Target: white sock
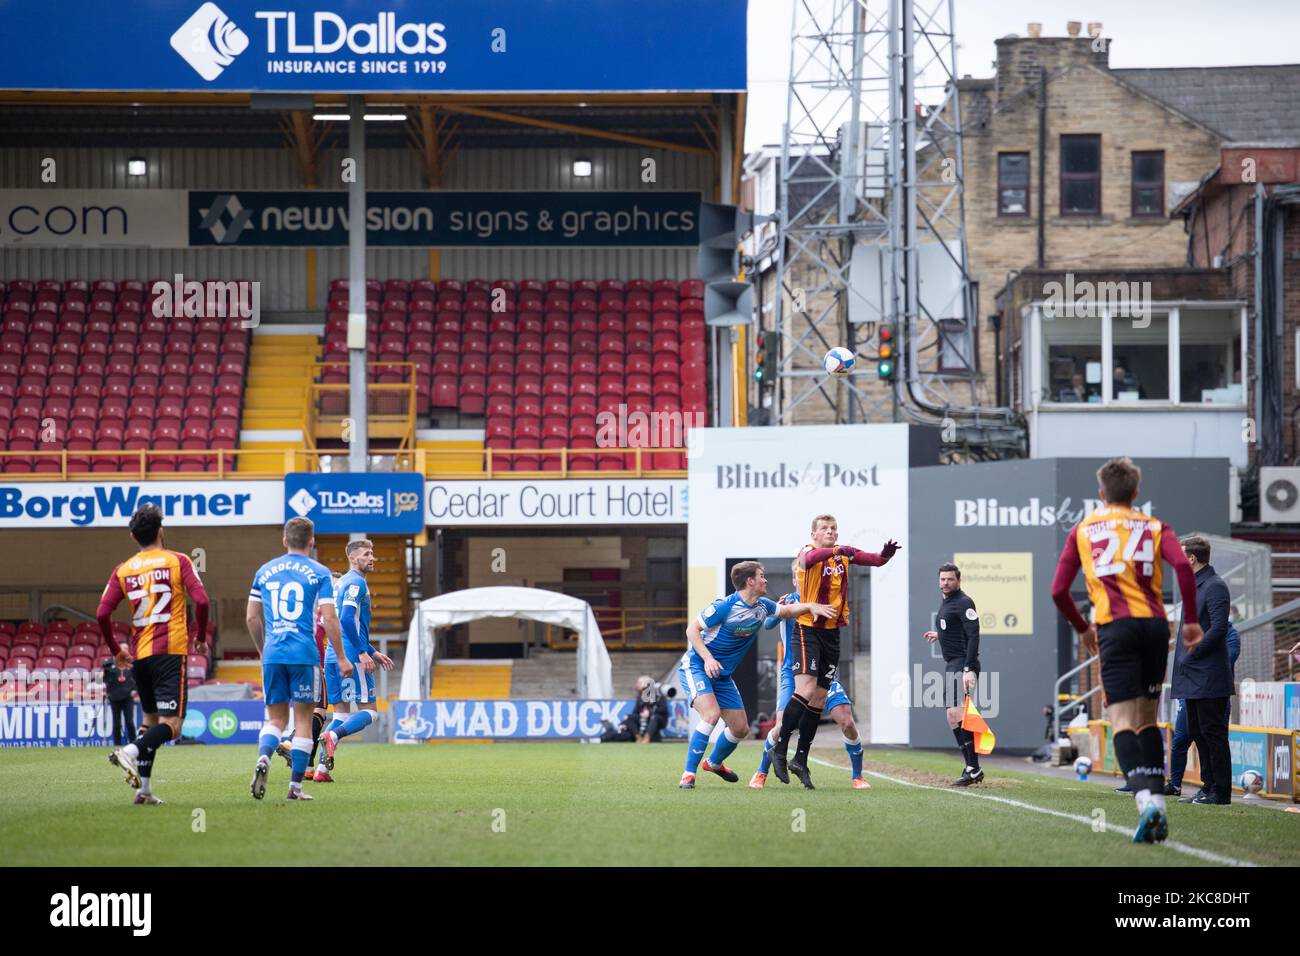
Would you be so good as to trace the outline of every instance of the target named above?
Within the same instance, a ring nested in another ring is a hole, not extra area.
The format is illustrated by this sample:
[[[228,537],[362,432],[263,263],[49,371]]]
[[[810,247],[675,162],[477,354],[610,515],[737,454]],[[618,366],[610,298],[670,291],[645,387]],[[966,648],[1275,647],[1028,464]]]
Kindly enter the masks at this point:
[[[1152,793],[1150,799],[1152,804],[1163,812],[1167,809],[1164,793]]]
[[[259,755],[257,761],[258,765],[265,765],[269,764],[269,757],[266,755]]]
[[[139,756],[139,750],[135,743],[130,743],[122,748],[122,753],[134,759]]]
[[[1140,813],[1144,812],[1148,805],[1151,804],[1153,797],[1152,792],[1148,789],[1143,789],[1135,794],[1136,805]]]
[[[296,791],[301,790],[301,782],[297,782],[290,780],[290,789]]]
[[[149,795],[152,793],[151,784],[151,777],[141,777],[141,786],[138,792],[145,795]]]

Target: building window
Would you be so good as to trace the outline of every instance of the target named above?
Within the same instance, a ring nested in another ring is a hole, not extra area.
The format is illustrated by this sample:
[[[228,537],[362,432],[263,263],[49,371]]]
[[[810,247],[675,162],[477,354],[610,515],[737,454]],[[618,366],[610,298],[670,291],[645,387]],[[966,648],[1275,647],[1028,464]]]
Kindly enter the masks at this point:
[[[1164,217],[1164,151],[1132,152],[1131,193],[1132,215],[1136,217],[1143,216]]]
[[[965,373],[977,371],[977,351],[974,340],[974,335],[963,319],[939,319],[937,323],[940,337],[938,368],[940,372]]]
[[[1061,140],[1061,215],[1099,215],[1101,211],[1101,137],[1097,135],[1062,135]]]
[[[1043,402],[1062,403],[1100,403],[1103,395],[1102,374],[1102,360],[1103,324],[1100,318],[1083,316],[1071,317],[1059,316],[1053,317],[1045,311],[1042,316],[1041,336],[1045,366]]]
[[[1221,404],[1244,404],[1245,396],[1242,382],[1240,321],[1236,310],[1193,310],[1182,308],[1179,317],[1179,363],[1180,401],[1184,403]]]
[[[1083,315],[1084,304],[1080,302],[1079,313],[1056,314],[1046,305],[1039,310],[1042,379],[1041,404],[1082,404],[1131,405],[1149,402],[1188,404],[1244,405],[1246,398],[1243,385],[1243,321],[1239,308],[1182,307],[1175,311],[1150,312],[1135,317],[1099,309],[1092,315]]]
[[[1112,320],[1112,355],[1110,365],[1112,381],[1112,399],[1117,403],[1129,403],[1139,401],[1167,401],[1171,400],[1169,376],[1170,334],[1169,316],[1165,314],[1152,314],[1136,319],[1116,315]]]
[[[998,153],[998,216],[1029,216],[1029,191],[1030,187],[1029,154],[1026,152]]]

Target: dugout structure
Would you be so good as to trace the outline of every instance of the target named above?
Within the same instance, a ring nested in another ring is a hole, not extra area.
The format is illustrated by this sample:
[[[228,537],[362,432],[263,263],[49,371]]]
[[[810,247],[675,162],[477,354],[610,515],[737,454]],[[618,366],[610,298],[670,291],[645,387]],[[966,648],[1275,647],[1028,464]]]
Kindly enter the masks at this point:
[[[613,697],[612,667],[606,646],[591,606],[585,601],[556,592],[532,588],[510,587],[488,587],[456,591],[420,602],[411,622],[401,683],[400,699],[422,700],[428,697],[436,644],[433,633],[436,629],[488,618],[510,618],[531,620],[572,630],[578,634],[576,661],[576,696],[585,699],[602,699]]]

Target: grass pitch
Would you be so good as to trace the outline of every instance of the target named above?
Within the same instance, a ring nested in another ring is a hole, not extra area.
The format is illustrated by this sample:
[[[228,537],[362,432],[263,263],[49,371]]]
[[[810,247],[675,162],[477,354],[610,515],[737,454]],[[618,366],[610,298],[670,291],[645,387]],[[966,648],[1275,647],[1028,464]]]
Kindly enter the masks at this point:
[[[678,745],[454,744],[428,746],[342,745],[333,784],[305,785],[318,798],[309,803],[285,802],[289,774],[281,759],[274,758],[266,800],[255,802],[247,791],[256,752],[252,746],[169,747],[158,757],[155,790],[167,804],[139,808],[103,749],[0,749],[0,861],[7,865],[339,865],[345,861],[375,865],[602,865],[606,864],[777,865],[801,862],[842,865],[1209,865],[1230,861],[1275,865],[1300,865],[1300,815],[1252,806],[1171,808],[1171,840],[1182,846],[1133,846],[1127,841],[1137,817],[1132,798],[1112,793],[1113,778],[1097,777],[1086,783],[1025,772],[991,770],[987,784],[962,792],[944,786],[960,768],[951,755],[884,749],[866,751],[871,791],[850,790],[845,753],[827,748],[814,750],[814,792],[770,780],[763,792],[746,788],[761,751],[749,741],[727,763],[742,776],[736,785],[703,773],[695,792],[677,789],[684,750]],[[1099,812],[1111,829],[1097,832]]]

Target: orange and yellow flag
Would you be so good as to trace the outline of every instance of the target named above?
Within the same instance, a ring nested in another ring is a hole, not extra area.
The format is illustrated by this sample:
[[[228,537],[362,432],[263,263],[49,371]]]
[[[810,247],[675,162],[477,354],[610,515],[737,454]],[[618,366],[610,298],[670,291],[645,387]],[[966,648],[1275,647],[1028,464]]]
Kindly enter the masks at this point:
[[[961,726],[972,733],[976,752],[981,755],[987,755],[993,751],[995,744],[995,736],[969,696],[965,697],[965,707]]]

